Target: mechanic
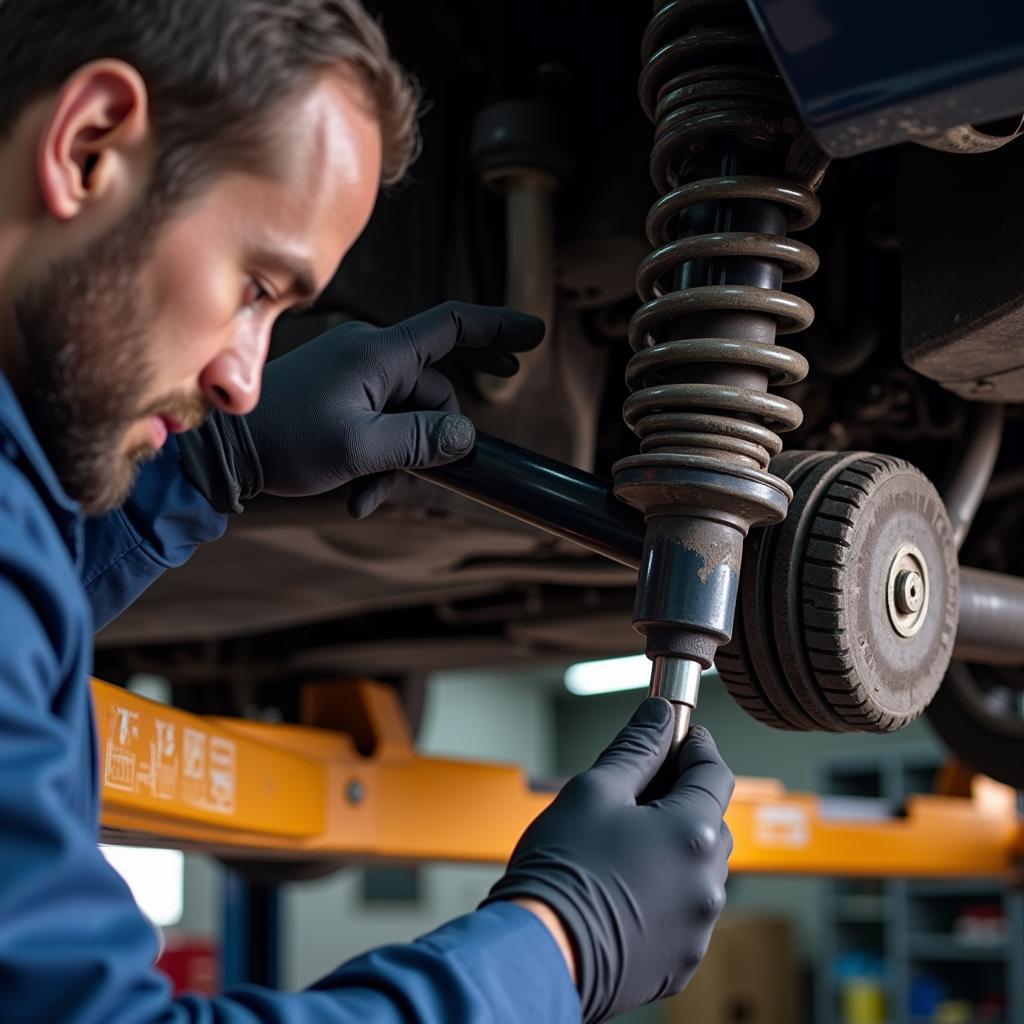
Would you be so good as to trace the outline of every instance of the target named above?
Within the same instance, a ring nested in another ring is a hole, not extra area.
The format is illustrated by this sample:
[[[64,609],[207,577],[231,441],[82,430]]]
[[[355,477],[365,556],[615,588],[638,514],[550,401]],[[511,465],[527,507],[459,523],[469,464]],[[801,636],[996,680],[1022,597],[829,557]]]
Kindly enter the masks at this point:
[[[365,517],[386,497],[399,468],[444,463],[468,453],[475,435],[435,362],[456,347],[484,371],[515,372],[515,352],[538,344],[544,325],[515,311],[449,303],[390,329],[347,323],[264,366],[272,324],[279,313],[316,298],[366,224],[381,186],[398,180],[417,151],[417,89],[390,57],[381,29],[353,0],[0,0],[0,899],[0,1021],[57,1022],[527,1022],[598,1021],[680,989],[696,969],[722,906],[730,839],[722,820],[733,782],[708,733],[696,728],[660,794],[645,793],[668,750],[669,705],[648,699],[593,767],[574,779],[526,832],[482,907],[410,944],[382,948],[343,965],[304,992],[285,994],[244,985],[213,999],[173,998],[154,964],[159,940],[98,848],[98,762],[89,684],[91,636],[168,568],[180,565],[259,493],[304,496],[346,486],[349,513]]]

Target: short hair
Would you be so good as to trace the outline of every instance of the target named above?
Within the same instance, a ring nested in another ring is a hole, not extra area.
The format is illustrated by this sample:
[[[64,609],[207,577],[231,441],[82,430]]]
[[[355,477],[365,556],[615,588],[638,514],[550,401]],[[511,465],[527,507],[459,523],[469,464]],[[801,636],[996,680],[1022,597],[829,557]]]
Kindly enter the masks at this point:
[[[331,68],[353,75],[380,126],[383,146],[382,183],[389,186],[401,178],[420,150],[417,120],[421,96],[417,84],[392,57],[382,28],[356,0],[0,0],[0,137],[9,133],[26,106],[38,97],[58,88],[80,67],[102,57],[124,60],[141,74],[147,86],[156,145],[153,197],[170,204],[196,194],[218,171],[254,168],[268,157],[267,127],[271,116],[313,84],[315,77]]]

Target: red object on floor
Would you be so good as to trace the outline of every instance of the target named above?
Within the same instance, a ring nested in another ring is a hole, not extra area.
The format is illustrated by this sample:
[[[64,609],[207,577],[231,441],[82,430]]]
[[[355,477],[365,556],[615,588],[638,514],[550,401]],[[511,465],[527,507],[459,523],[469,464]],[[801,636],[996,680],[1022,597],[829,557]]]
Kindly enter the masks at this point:
[[[164,933],[165,947],[155,966],[171,979],[175,994],[187,992],[216,995],[219,983],[219,968],[216,944],[208,938],[169,931]]]

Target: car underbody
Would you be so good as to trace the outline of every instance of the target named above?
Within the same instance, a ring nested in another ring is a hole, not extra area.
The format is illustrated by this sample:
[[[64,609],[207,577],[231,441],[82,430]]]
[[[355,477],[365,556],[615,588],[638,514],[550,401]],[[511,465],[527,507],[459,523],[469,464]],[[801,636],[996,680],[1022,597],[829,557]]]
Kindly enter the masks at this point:
[[[648,271],[648,297],[637,300],[636,271],[652,250],[644,225],[659,193],[651,184],[652,131],[636,94],[640,48],[652,14],[644,4],[443,3],[379,5],[397,54],[420,77],[429,106],[423,118],[424,151],[407,184],[382,197],[370,226],[312,312],[279,323],[272,357],[349,318],[390,324],[447,299],[520,306],[545,317],[548,337],[511,382],[481,381],[453,355],[443,366],[480,431],[605,480],[618,479],[639,442],[623,418],[631,327],[641,306],[685,290],[696,266],[713,287],[736,287],[723,267],[775,264],[814,323],[787,339],[776,367],[747,355],[772,391],[802,412],[795,426],[779,411],[773,430],[791,426],[771,467],[795,492],[785,524],[753,528],[743,553],[734,636],[716,664],[744,709],[778,728],[885,731],[917,717],[919,694],[876,714],[856,694],[901,676],[945,678],[930,716],[946,740],[979,769],[1018,785],[1024,782],[1023,650],[979,665],[962,635],[948,673],[957,627],[956,544],[931,507],[968,510],[958,564],[1011,576],[1024,575],[1023,397],[1024,211],[1015,188],[1024,167],[1024,143],[1003,145],[1017,130],[995,98],[982,126],[950,135],[958,109],[939,116],[926,91],[905,105],[902,135],[883,115],[821,127],[804,93],[795,105],[772,63],[782,29],[755,4],[759,34],[741,4],[710,0],[666,4],[646,63],[676,41],[689,46],[682,74],[700,85],[740,66],[754,69],[726,106],[684,110],[687,137],[679,142],[663,111],[658,137],[676,146],[669,181],[729,179],[726,157],[758,177],[792,183],[820,201],[820,215],[796,234],[802,248],[763,248],[787,232],[751,224],[779,197],[771,190],[717,201],[735,216],[730,243],[706,200],[672,242],[741,246],[672,254]],[[298,502],[263,496],[180,570],[168,574],[97,638],[97,674],[116,681],[142,671],[168,676],[182,707],[227,713],[274,704],[287,718],[294,684],[323,674],[370,675],[409,686],[436,669],[636,653],[645,643],[633,628],[636,569],[409,474],[383,508],[364,522],[348,518],[341,493]],[[634,392],[672,383],[735,386],[707,369],[728,360],[690,347],[687,373],[632,369]],[[743,403],[731,409],[733,453],[742,462],[773,417]],[[879,570],[857,554],[891,528],[906,539]],[[738,109],[755,121],[724,136],[700,119]],[[932,589],[927,616],[911,587],[922,577]],[[693,422],[682,440],[663,448],[693,454]],[[799,65],[780,61],[791,85],[802,82]],[[734,33],[730,40],[701,37],[708,27]]]

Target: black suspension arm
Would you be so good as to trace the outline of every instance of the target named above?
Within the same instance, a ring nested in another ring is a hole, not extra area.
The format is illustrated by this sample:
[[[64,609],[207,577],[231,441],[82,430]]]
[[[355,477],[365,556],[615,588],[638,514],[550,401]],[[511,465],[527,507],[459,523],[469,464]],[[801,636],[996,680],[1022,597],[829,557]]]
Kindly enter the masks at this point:
[[[644,517],[614,497],[611,482],[488,435],[480,433],[473,452],[460,462],[428,470],[412,471],[414,475],[632,568],[639,567],[644,536]],[[960,617],[954,657],[983,664],[1024,664],[1024,579],[965,567],[960,574]]]
[[[475,447],[469,456],[455,463],[427,470],[412,470],[412,474],[634,569],[639,566],[644,535],[644,520],[641,514],[614,497],[611,482],[483,433],[478,433]]]

